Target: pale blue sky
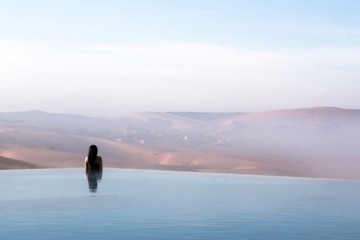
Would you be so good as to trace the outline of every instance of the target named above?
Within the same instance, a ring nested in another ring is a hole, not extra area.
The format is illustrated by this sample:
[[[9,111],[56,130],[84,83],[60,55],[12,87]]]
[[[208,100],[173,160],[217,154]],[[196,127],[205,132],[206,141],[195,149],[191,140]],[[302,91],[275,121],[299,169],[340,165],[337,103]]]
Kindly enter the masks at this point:
[[[163,1],[0,1],[0,112],[38,109],[53,112],[74,113],[95,116],[118,116],[129,113],[147,111],[188,111],[237,112],[318,106],[331,106],[360,109],[360,17],[360,1],[284,1],[228,1],[177,1],[173,0]]]

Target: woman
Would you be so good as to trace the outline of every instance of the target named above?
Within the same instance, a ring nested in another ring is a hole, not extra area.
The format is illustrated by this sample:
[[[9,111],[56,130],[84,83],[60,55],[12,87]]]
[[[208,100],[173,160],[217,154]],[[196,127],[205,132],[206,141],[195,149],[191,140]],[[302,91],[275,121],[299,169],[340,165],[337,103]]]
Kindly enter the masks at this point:
[[[88,155],[85,159],[85,166],[86,170],[102,170],[103,166],[102,162],[102,158],[99,156],[97,156],[98,150],[96,146],[95,145],[91,145],[89,149],[89,151]]]

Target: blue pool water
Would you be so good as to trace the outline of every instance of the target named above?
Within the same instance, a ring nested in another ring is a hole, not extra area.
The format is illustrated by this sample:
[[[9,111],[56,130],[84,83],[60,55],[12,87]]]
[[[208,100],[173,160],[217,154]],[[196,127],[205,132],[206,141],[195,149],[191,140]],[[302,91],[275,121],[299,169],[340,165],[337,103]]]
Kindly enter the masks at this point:
[[[350,181],[237,175],[116,169],[106,168],[101,175],[90,176],[88,180],[82,169],[12,170],[0,172],[0,239],[144,239],[169,240],[192,239],[277,239],[334,239],[338,240],[351,239],[360,239],[360,181]]]

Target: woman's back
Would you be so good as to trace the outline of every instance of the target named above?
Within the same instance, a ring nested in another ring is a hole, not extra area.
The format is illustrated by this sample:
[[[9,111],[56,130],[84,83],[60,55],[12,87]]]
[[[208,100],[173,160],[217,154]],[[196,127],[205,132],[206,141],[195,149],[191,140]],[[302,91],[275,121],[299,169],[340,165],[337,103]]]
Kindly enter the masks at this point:
[[[85,158],[85,165],[87,169],[92,169],[97,170],[102,169],[102,158],[99,156],[97,156],[95,160],[92,160],[94,161],[88,159],[88,157]]]

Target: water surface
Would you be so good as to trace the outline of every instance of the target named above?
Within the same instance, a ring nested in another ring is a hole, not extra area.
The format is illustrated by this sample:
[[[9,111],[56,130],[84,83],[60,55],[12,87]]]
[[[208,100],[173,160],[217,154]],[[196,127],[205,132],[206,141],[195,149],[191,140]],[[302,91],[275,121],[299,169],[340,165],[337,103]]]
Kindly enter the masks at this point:
[[[0,233],[1,239],[157,239],[260,239],[360,239],[360,181],[352,181],[294,178],[198,173],[115,169],[105,168],[102,175],[85,176],[83,169],[12,170],[0,172]]]

